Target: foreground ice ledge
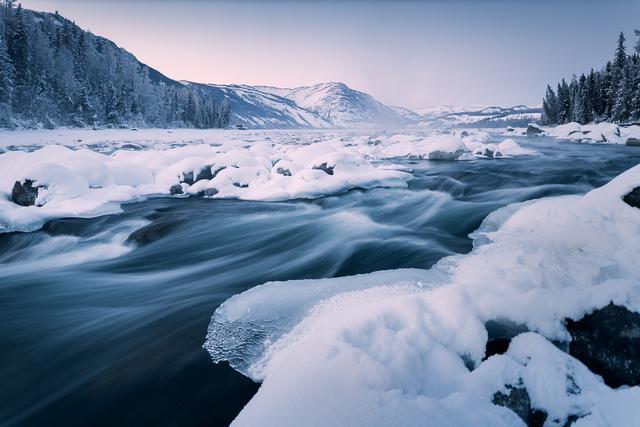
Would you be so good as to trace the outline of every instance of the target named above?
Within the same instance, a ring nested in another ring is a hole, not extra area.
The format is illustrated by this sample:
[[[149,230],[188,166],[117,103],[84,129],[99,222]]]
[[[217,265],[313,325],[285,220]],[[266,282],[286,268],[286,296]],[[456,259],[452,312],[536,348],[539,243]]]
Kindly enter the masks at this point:
[[[350,425],[515,426],[545,422],[547,426],[633,426],[640,417],[640,387],[611,388],[581,362],[566,352],[571,337],[566,327],[568,319],[578,320],[613,303],[636,321],[640,310],[640,209],[622,201],[633,203],[632,190],[640,186],[640,165],[584,196],[557,197],[508,206],[490,215],[474,236],[475,247],[470,254],[446,258],[430,271],[400,270],[337,279],[268,283],[229,299],[214,313],[205,345],[215,361],[226,360],[253,379],[263,382],[258,392],[238,416],[234,425]],[[513,337],[506,352],[485,359],[489,334],[487,325],[500,326]],[[639,333],[624,329],[628,339],[638,348]]]

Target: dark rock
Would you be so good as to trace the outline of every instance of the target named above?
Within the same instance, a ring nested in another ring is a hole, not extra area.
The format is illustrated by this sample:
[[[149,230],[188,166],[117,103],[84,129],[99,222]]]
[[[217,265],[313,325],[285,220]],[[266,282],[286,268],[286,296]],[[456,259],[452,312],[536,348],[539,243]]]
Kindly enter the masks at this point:
[[[485,352],[485,356],[483,360],[485,360],[494,355],[502,354],[506,353],[509,347],[511,340],[510,338],[494,338],[488,340],[486,345]]]
[[[611,387],[618,387],[624,385],[635,386],[640,384],[640,314],[630,311],[623,307],[611,303],[605,307],[599,309],[577,321],[567,320],[567,328],[572,337],[569,347],[569,353],[584,364],[593,372],[603,377],[605,383]]]
[[[210,197],[214,196],[220,192],[215,188],[206,188],[204,191],[204,196],[206,197]]]
[[[200,170],[195,179],[196,182],[205,179],[209,180],[213,179],[214,175],[212,174],[211,167],[208,166]]]
[[[542,427],[548,415],[545,412],[531,408],[531,401],[526,388],[520,387],[506,386],[510,394],[505,394],[501,392],[496,392],[493,397],[492,401],[496,405],[505,407],[513,411],[517,415],[530,427]]]
[[[170,234],[177,226],[177,222],[166,220],[163,220],[154,222],[135,231],[129,235],[125,242],[128,244],[136,244],[140,246],[146,245],[156,241]]]
[[[321,170],[328,174],[329,175],[333,175],[334,173],[334,166],[328,166],[326,162],[323,163],[319,165],[313,166],[313,169],[320,170]]]
[[[170,194],[173,195],[179,195],[184,193],[184,192],[181,185],[177,184],[170,186]]]
[[[248,184],[241,183],[237,182],[233,182],[233,186],[240,188],[248,188]]]
[[[485,356],[483,360],[497,354],[504,354],[508,349],[512,338],[520,334],[528,331],[528,328],[524,325],[505,319],[498,320],[490,320],[485,323],[485,327],[487,331],[488,338],[485,350]]]
[[[291,172],[289,169],[278,167],[276,171],[279,174],[286,176],[292,176]]]
[[[628,138],[625,143],[626,146],[640,146],[640,139],[636,138]]]
[[[460,135],[462,137],[468,137],[469,135],[470,134],[466,131],[462,131]]]
[[[23,206],[33,206],[38,196],[38,188],[47,188],[43,186],[33,186],[34,180],[26,179],[23,183],[16,181],[14,185],[12,190],[11,197],[12,201],[17,204]]]
[[[623,201],[629,205],[636,208],[640,208],[640,187],[637,187],[629,193],[627,194],[623,197]]]
[[[193,185],[195,181],[194,180],[194,175],[192,171],[188,171],[190,172],[183,172],[183,180],[182,178],[181,182],[185,183],[189,185]]]
[[[508,127],[506,128],[507,132],[514,132],[515,130],[516,129],[512,127]]]
[[[530,123],[527,127],[526,131],[526,135],[537,135],[543,133],[544,133],[544,131],[538,127],[531,124]]]

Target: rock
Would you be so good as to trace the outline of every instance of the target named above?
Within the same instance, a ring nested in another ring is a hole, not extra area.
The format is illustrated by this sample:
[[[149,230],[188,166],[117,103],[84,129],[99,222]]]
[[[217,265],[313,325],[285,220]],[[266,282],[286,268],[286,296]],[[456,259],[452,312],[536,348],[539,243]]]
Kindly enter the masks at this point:
[[[38,196],[38,188],[47,188],[44,186],[33,186],[34,180],[26,179],[23,183],[16,181],[14,185],[12,190],[11,197],[12,201],[17,204],[23,206],[33,206]]]
[[[464,150],[460,149],[452,152],[437,150],[429,153],[428,158],[430,160],[456,160],[464,154]],[[422,159],[419,156],[418,159]]]
[[[166,220],[160,220],[143,227],[135,231],[128,236],[125,243],[129,244],[134,243],[142,246],[154,242],[167,235],[177,227],[177,222]]]
[[[237,187],[238,188],[248,188],[249,185],[244,183],[234,182],[233,181],[233,186]]]
[[[625,143],[626,146],[640,146],[640,139],[631,137],[633,138],[628,138]]]
[[[512,127],[508,127],[506,128],[507,132],[514,132],[515,130],[516,129]]]
[[[640,187],[637,187],[629,193],[627,194],[623,197],[623,201],[629,205],[636,208],[640,208]]]
[[[460,135],[460,137],[468,137],[469,135],[470,134],[466,131],[462,131]]]
[[[195,179],[195,183],[196,182],[203,179],[211,180],[215,176],[212,174],[211,167],[208,166],[200,170]]]
[[[177,184],[170,186],[170,194],[173,195],[179,195],[184,193],[184,192],[181,185]]]
[[[188,171],[190,172],[183,172],[182,175],[183,178],[182,178],[181,182],[184,183],[188,184],[189,186],[194,184],[194,175],[192,171]]]
[[[319,165],[313,166],[313,169],[320,170],[321,170],[328,174],[329,175],[333,175],[334,173],[334,166],[328,166],[326,162],[323,163]]]
[[[204,196],[206,197],[210,197],[214,196],[220,192],[215,188],[206,188],[204,191]]]
[[[537,135],[543,133],[544,133],[544,131],[535,125],[529,124],[527,127],[526,131],[526,135]]]
[[[282,175],[285,176],[292,176],[291,172],[290,170],[286,168],[278,167],[276,170],[277,173]]]
[[[531,401],[527,391],[524,387],[515,387],[508,385],[509,394],[505,394],[499,391],[494,394],[492,401],[495,405],[506,407],[515,413],[530,427],[542,427],[548,415],[545,412],[531,408]]]
[[[572,340],[569,345],[569,354],[579,360],[593,372],[603,377],[605,383],[611,387],[618,387],[624,385],[635,386],[640,384],[640,314],[633,312],[623,307],[611,303],[605,307],[599,309],[577,321],[567,320],[567,329],[572,336]]]
[[[488,338],[485,350],[485,357],[482,359],[485,360],[493,355],[506,353],[510,344],[512,338],[520,334],[528,331],[526,325],[516,323],[506,319],[501,319],[499,320],[490,320],[485,323],[485,327],[487,331]]]

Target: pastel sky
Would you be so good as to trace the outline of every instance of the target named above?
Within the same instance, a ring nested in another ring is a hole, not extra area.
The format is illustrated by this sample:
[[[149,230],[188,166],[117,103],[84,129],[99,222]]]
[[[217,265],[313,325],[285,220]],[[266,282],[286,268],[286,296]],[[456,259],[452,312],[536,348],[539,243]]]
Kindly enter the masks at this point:
[[[291,87],[329,81],[341,81],[352,87],[369,93],[386,103],[414,108],[433,105],[508,104],[539,104],[546,84],[603,65],[613,54],[618,32],[626,32],[629,50],[635,42],[634,27],[640,27],[640,0],[543,0],[539,1],[509,0],[393,1],[389,0],[251,1],[51,0],[22,0],[23,7],[47,11],[56,10],[82,27],[112,40],[169,77],[200,82],[260,84]]]

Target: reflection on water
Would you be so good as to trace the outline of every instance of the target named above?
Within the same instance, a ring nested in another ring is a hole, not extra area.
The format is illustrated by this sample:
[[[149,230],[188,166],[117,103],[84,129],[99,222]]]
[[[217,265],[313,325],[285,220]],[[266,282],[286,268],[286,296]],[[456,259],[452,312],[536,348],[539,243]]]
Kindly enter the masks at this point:
[[[202,345],[211,314],[226,298],[265,281],[341,276],[402,267],[427,268],[444,256],[471,250],[469,235],[489,212],[510,203],[535,198],[586,192],[640,161],[638,147],[590,146],[555,142],[546,138],[522,139],[517,142],[540,151],[542,156],[495,161],[483,160],[464,162],[397,161],[411,168],[415,177],[408,189],[382,189],[359,191],[312,201],[271,202],[159,198],[124,206],[124,214],[91,219],[56,220],[37,233],[0,235],[0,424],[5,425],[227,425],[259,387],[225,365],[212,365]]]

